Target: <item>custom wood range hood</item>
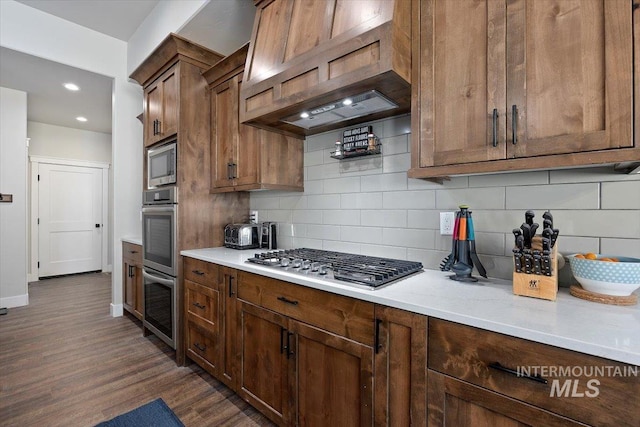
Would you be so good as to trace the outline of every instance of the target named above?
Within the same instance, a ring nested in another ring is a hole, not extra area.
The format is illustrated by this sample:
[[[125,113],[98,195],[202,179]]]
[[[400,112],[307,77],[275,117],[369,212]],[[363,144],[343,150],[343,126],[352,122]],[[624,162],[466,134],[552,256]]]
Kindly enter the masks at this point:
[[[240,97],[240,119],[242,123],[299,135],[309,135],[361,122],[409,112],[411,100],[411,49],[410,2],[405,0],[255,0],[257,9]]]

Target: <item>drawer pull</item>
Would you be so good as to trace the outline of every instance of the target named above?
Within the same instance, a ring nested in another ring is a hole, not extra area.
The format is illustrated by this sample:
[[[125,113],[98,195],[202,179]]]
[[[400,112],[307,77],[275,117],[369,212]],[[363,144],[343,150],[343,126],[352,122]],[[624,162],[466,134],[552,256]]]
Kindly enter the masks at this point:
[[[132,250],[128,251],[132,254],[134,254],[138,253],[138,251]]]
[[[202,305],[197,302],[194,302],[192,305],[200,309],[203,309],[207,307],[203,305]]]
[[[198,343],[194,343],[194,347],[196,347],[199,351],[204,352],[206,351],[206,344],[205,346],[201,345]]]
[[[524,375],[520,372],[503,366],[500,363],[496,362],[488,365],[488,366],[493,369],[513,375],[518,377],[527,379],[541,383],[546,384],[548,383],[548,380],[539,375],[534,376],[528,375]]]
[[[288,304],[294,305],[298,305],[298,301],[290,300],[285,297],[281,296],[276,298],[278,299],[277,300],[284,302]]]
[[[197,270],[192,270],[192,274],[193,273],[199,276],[203,276],[205,273],[201,271]]]

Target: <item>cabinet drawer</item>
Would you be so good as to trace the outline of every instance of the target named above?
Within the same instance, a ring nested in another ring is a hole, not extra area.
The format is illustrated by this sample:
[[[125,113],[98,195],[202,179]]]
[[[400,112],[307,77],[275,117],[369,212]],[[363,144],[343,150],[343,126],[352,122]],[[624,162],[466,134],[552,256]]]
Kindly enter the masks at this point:
[[[281,314],[357,341],[367,345],[373,345],[374,329],[374,305],[371,303],[269,278],[262,276],[240,271],[238,275],[238,298],[274,311]]]
[[[428,367],[432,369],[582,422],[600,426],[624,426],[636,424],[639,405],[637,400],[640,393],[640,380],[637,367],[568,350],[441,320],[430,318],[428,336]],[[547,384],[526,377],[539,375],[547,380]],[[512,369],[512,374],[500,368]]]
[[[206,370],[210,373],[214,375],[216,374],[217,361],[216,356],[217,352],[215,346],[215,341],[211,336],[189,321],[188,327],[187,340],[187,352],[190,358],[195,361]]]
[[[131,262],[131,264],[138,265],[142,265],[142,249],[141,245],[139,245],[127,242],[123,242],[123,258],[129,259]]]
[[[219,266],[215,264],[187,257],[183,257],[183,273],[185,280],[189,280],[208,287],[217,287],[219,276]]]
[[[213,329],[217,330],[220,315],[219,298],[219,291],[196,283],[185,279],[186,301],[186,309],[187,313],[190,317],[194,317],[200,320],[199,323]]]

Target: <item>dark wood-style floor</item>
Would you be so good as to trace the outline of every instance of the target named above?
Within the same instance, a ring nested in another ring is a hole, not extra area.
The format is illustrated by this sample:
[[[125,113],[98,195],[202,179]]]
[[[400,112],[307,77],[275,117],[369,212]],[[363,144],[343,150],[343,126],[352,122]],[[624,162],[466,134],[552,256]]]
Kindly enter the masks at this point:
[[[111,276],[104,273],[93,273],[39,281],[29,284],[29,306],[9,309],[8,315],[0,316],[0,426],[92,426],[160,397],[167,403],[186,426],[263,426],[272,424],[227,388],[194,364],[187,367],[176,367],[173,351],[155,336],[142,337],[140,322],[127,315],[117,318],[110,317]]]

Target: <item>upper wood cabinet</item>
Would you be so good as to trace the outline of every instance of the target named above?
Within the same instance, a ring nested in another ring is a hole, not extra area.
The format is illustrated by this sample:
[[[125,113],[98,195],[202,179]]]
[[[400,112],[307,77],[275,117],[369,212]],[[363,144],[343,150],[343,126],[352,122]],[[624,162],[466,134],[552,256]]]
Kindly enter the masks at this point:
[[[540,168],[544,169],[635,160],[640,160],[640,149],[633,141],[633,79],[632,6],[630,0],[561,0],[467,1],[425,0],[413,3],[413,62],[412,166],[408,176],[422,178],[462,174]]]
[[[211,104],[211,187],[212,193],[261,189],[273,189],[303,191],[303,142],[300,138],[240,124],[239,117],[239,99],[243,80],[242,75],[249,45],[246,45],[216,64],[203,74],[209,85]]]
[[[368,120],[409,112],[411,98],[411,43],[410,2],[406,0],[341,0],[319,1],[297,0],[258,0],[255,20],[240,97],[240,122],[298,134],[310,135]],[[334,124],[322,124],[306,129],[283,122],[285,118],[374,89],[398,104],[398,108]]]
[[[178,121],[178,77],[175,72],[178,71],[178,65],[176,64],[165,72],[149,86],[144,89],[144,116],[148,118],[144,122],[144,136],[145,146],[149,146],[159,141],[176,134]]]

